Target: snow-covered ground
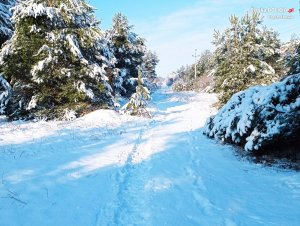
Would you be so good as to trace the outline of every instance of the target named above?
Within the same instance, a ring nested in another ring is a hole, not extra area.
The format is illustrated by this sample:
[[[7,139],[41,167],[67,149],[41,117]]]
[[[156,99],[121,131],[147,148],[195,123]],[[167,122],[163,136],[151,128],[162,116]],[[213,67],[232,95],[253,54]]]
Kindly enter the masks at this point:
[[[223,145],[202,135],[202,128],[207,118],[216,112],[211,106],[217,99],[213,94],[175,93],[168,90],[161,90],[153,95],[151,107],[154,116],[151,120],[127,116],[121,116],[112,111],[97,111],[71,122],[12,122],[8,123],[0,120],[0,226],[104,226],[108,225],[169,226],[217,225],[231,226],[278,225],[297,226],[300,221],[300,174],[296,172],[266,167],[238,159],[229,145]]]

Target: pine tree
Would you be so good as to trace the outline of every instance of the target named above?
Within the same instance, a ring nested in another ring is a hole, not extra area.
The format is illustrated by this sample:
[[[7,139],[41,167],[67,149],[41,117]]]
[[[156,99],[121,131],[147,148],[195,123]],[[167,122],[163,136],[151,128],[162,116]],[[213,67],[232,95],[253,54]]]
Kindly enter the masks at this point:
[[[214,66],[214,57],[212,53],[208,50],[205,50],[205,51],[201,53],[199,60],[198,59],[196,67],[197,71],[197,75],[195,76],[199,77],[203,76],[208,70],[212,70]]]
[[[116,58],[116,62],[115,66],[119,72],[114,75],[113,85],[115,92],[129,97],[135,90],[137,84],[138,72],[137,68],[142,65],[143,61],[143,57],[146,51],[145,40],[132,31],[133,26],[129,25],[128,19],[122,14],[118,12],[113,19],[113,25],[111,29],[107,31],[107,35],[108,39],[112,42],[113,46],[113,52]]]
[[[111,88],[108,83],[105,69],[111,65],[112,55],[107,47],[107,43],[98,27],[98,22],[95,18],[92,7],[81,0],[26,0],[21,2],[14,8],[13,20],[15,27],[15,32],[12,38],[4,45],[0,54],[1,71],[13,89],[13,95],[5,113],[12,118],[19,118],[33,116],[38,116],[50,118],[55,117],[62,117],[63,112],[69,108],[76,110],[79,114],[91,108],[98,107],[105,107],[112,99],[110,92]]]
[[[0,3],[0,49],[3,44],[6,41],[12,36],[12,30],[13,28],[11,22],[11,15],[10,8],[15,4],[15,0],[2,0]],[[8,102],[11,97],[12,93],[12,89],[9,83],[0,75],[0,115],[5,113],[5,109],[6,109]]]
[[[0,115],[5,113],[6,107],[7,109],[8,102],[12,95],[12,89],[9,83],[0,75]]]
[[[266,85],[276,81],[279,79],[282,72],[282,65],[277,62],[280,58],[280,42],[278,38],[278,34],[273,31],[261,26],[262,20],[258,13],[253,12],[252,15],[247,14],[240,19],[235,16],[230,16],[230,22],[231,26],[222,33],[215,31],[213,44],[215,44],[217,48],[215,52],[217,67],[215,75],[215,91],[220,92],[220,104],[222,105],[226,103],[233,94],[252,86],[259,85]]]
[[[15,4],[15,0],[2,0],[0,3],[0,47],[1,47],[3,43],[9,39],[12,35],[12,30],[13,30],[11,22],[11,15],[10,8]]]
[[[149,90],[145,87],[143,82],[141,69],[139,67],[138,78],[138,84],[136,88],[136,92],[132,94],[132,95],[129,101],[122,109],[123,112],[127,114],[133,115],[146,116],[150,116],[149,112],[146,110],[146,106],[147,106],[149,100],[151,99]]]
[[[287,74],[290,75],[296,74],[300,73],[300,41],[298,38],[298,40],[294,42],[293,51],[287,63],[287,68],[288,66],[289,70]]]
[[[295,71],[290,69],[292,68],[294,63],[291,61],[294,61],[297,56],[297,49],[300,44],[300,39],[294,33],[291,37],[290,41],[287,42],[282,44],[281,47],[280,51],[281,53],[281,58],[280,60],[284,66],[284,70],[283,74],[285,75],[294,74]]]
[[[156,67],[159,62],[159,60],[157,54],[153,52],[149,51],[148,50],[143,58],[142,70],[144,75],[144,77],[146,80],[146,86],[150,88],[150,89],[154,88],[156,79],[157,78]]]

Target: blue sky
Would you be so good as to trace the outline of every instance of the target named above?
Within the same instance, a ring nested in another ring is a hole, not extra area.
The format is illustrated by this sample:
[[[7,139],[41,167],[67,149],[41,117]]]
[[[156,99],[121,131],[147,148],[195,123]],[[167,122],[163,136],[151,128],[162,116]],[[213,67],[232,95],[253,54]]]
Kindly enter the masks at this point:
[[[222,0],[120,0],[90,0],[89,3],[97,8],[96,13],[99,20],[101,20],[101,28],[106,29],[110,27],[112,18],[115,13],[121,12],[127,16],[131,24],[134,25],[134,31],[147,40],[147,46],[158,53],[160,60],[158,67],[158,75],[164,76],[177,69],[182,65],[191,64],[193,60],[194,49],[198,49],[198,52],[214,48],[211,42],[214,29],[223,31],[229,25],[228,17],[233,14],[240,16],[253,8],[294,8],[295,13],[265,13],[264,24],[273,28],[280,33],[280,37],[283,41],[287,41],[293,33],[300,36],[300,4],[298,0],[234,0],[230,1]],[[276,15],[293,16],[293,19],[270,19],[269,15]]]

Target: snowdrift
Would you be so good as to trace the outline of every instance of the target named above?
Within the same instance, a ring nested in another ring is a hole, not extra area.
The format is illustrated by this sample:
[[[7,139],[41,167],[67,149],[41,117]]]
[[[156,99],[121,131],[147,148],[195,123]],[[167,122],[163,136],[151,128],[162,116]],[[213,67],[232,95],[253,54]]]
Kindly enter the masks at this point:
[[[294,145],[299,142],[300,130],[300,74],[296,74],[285,78],[281,81],[268,86],[255,86],[234,95],[220,110],[216,115],[209,118],[204,128],[204,134],[210,137],[219,139],[226,142],[233,143],[243,146],[247,152],[267,150],[270,146],[274,150],[275,145],[280,145],[285,144]]]

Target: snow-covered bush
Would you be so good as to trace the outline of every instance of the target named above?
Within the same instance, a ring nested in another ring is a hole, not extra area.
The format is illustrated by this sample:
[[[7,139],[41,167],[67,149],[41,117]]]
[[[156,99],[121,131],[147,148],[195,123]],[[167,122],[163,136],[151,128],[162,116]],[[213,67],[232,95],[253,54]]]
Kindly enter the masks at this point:
[[[246,151],[259,151],[276,144],[283,143],[287,143],[299,140],[300,130],[300,74],[296,74],[288,77],[281,81],[268,86],[256,86],[240,92],[236,94],[229,100],[227,104],[222,107],[216,116],[210,117],[204,128],[204,134],[210,137],[237,144],[242,145]]]
[[[74,110],[65,109],[65,110],[64,114],[62,118],[67,121],[72,121],[76,119],[77,118],[76,113]]]
[[[149,100],[151,99],[149,90],[148,89],[148,88],[143,85],[143,81],[141,77],[141,72],[139,72],[138,83],[137,87],[136,88],[136,92],[132,94],[131,98],[130,98],[129,102],[122,107],[121,112],[132,115],[146,116],[150,116],[150,115],[146,108],[147,105]]]
[[[98,27],[99,22],[95,19],[93,8],[82,0],[71,0],[67,1],[55,0],[24,0],[15,6],[12,19],[15,25],[15,31],[13,37],[5,43],[0,53],[0,69],[5,79],[9,82],[13,89],[13,95],[5,113],[12,118],[24,118],[34,116],[40,117],[49,116],[49,118],[58,117],[68,108],[82,112],[82,108],[106,106],[112,102],[111,90],[106,71],[112,62],[113,54],[109,51],[108,42],[104,37],[103,33]]]

